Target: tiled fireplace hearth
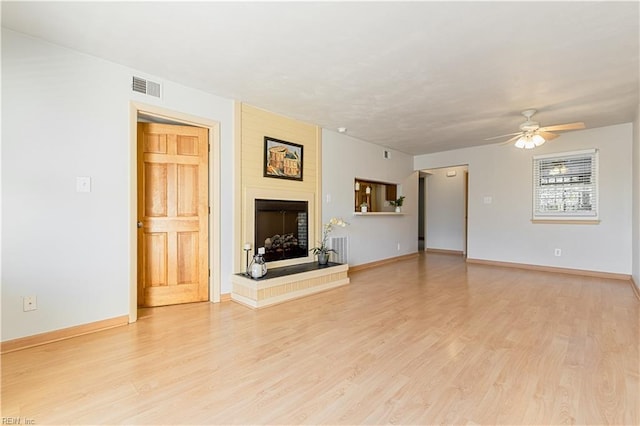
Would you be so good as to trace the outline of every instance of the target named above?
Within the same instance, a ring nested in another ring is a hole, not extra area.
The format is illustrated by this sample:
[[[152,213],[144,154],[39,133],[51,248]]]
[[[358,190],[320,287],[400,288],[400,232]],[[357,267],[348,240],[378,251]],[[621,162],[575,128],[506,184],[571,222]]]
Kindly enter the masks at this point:
[[[300,264],[270,269],[265,276],[259,279],[253,279],[244,274],[235,274],[232,278],[232,290],[231,299],[252,308],[259,308],[298,298],[344,285],[349,284],[348,265],[344,264],[330,263],[324,267],[314,262]]]

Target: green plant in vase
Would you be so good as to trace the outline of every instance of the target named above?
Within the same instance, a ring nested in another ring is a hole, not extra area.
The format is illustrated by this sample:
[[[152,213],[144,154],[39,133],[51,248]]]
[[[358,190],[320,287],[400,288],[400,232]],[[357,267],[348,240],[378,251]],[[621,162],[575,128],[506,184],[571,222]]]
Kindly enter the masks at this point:
[[[402,206],[405,198],[404,194],[394,201],[390,201],[391,206],[395,207],[395,211],[398,212],[400,212]]]
[[[331,252],[336,253],[336,251],[328,247],[327,244],[328,237],[332,230],[337,226],[342,227],[346,227],[347,223],[341,218],[337,218],[333,217],[335,218],[331,218],[329,222],[323,225],[323,235],[318,247],[314,247],[309,250],[315,255],[318,256],[318,263],[325,266],[328,262],[329,256]]]

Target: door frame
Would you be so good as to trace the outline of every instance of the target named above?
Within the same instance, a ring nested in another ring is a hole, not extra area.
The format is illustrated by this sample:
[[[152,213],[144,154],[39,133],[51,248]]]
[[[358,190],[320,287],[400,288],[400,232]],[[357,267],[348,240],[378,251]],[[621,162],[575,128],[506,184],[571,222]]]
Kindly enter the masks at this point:
[[[137,154],[137,129],[138,113],[142,113],[189,125],[192,125],[208,129],[209,139],[209,205],[211,209],[209,217],[209,266],[211,273],[209,277],[209,301],[215,303],[220,302],[221,287],[220,232],[220,123],[215,121],[139,102],[130,101],[130,120],[129,183],[129,282],[129,323],[137,321],[137,293],[138,277],[137,262],[138,254],[137,243],[138,231],[137,227],[138,207],[138,200],[137,193],[138,189],[137,174],[138,161]]]
[[[464,210],[465,208],[464,215],[464,257],[467,258],[468,256],[468,218],[469,196],[469,167],[467,164],[467,168],[464,172],[464,204],[465,202]]]
[[[440,170],[457,167],[465,167],[463,179],[464,204],[463,209],[464,220],[463,229],[462,254],[465,258],[468,257],[468,217],[469,195],[469,173],[470,167],[468,163],[464,163],[460,164],[457,164],[419,169],[419,173],[424,174],[425,182],[424,194],[425,208],[424,226],[425,240],[425,251],[427,251],[427,237],[429,232],[428,221],[428,215],[426,210],[428,203],[428,198],[429,192],[427,183],[428,175],[432,175],[431,170]]]

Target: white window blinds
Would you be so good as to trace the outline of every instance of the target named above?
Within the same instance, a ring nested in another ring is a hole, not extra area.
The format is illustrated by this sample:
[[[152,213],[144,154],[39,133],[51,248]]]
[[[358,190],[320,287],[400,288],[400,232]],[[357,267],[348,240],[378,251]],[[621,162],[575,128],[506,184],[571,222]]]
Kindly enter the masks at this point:
[[[533,201],[534,219],[558,219],[577,218],[594,219],[598,218],[597,149],[558,154],[533,156]]]

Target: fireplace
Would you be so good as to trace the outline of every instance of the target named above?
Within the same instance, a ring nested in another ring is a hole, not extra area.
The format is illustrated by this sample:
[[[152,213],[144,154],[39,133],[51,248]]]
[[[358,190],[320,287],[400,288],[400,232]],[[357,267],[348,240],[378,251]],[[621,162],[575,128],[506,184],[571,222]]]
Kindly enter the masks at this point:
[[[308,201],[302,201],[260,199],[255,199],[255,234],[254,248],[265,247],[264,259],[268,262],[299,258],[308,256]]]

